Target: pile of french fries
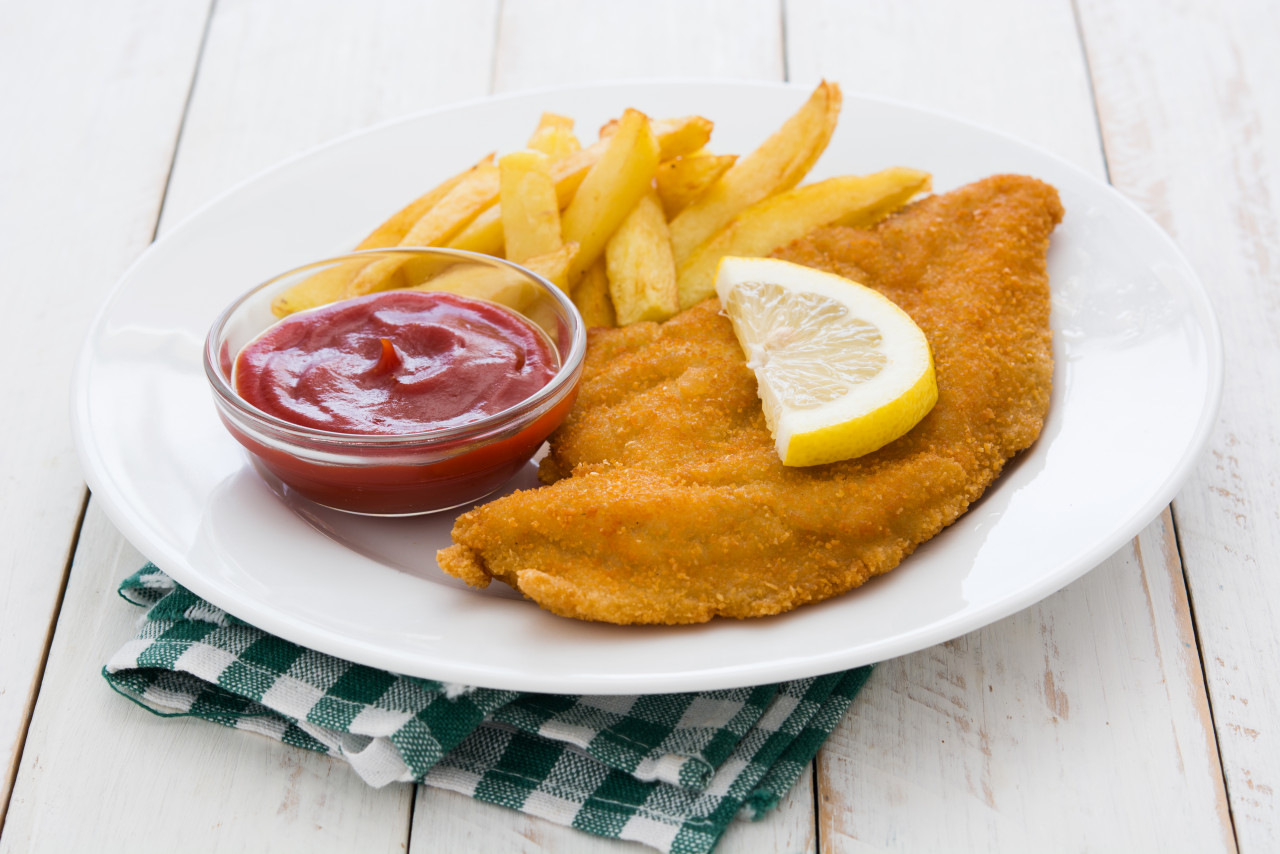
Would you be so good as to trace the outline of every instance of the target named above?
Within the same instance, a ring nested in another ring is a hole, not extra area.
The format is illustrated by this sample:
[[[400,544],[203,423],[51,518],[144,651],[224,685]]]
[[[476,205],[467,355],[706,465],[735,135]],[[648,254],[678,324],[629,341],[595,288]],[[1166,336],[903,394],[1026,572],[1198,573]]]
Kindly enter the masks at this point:
[[[893,168],[865,176],[841,176],[798,187],[831,140],[842,104],[839,86],[823,81],[805,104],[754,151],[741,157],[708,151],[713,122],[699,116],[653,120],[632,108],[600,130],[598,141],[583,149],[568,117],[545,113],[524,150],[486,158],[414,200],[373,231],[357,248],[444,246],[501,257],[535,271],[568,293],[590,327],[663,320],[713,294],[717,264],[725,256],[765,256],[822,225],[868,226],[930,188],[930,175],[913,169]],[[427,265],[390,257],[375,261],[359,260],[328,268],[293,287],[272,304],[278,317],[337,300],[395,288],[442,289],[508,303],[498,293],[512,283]]]

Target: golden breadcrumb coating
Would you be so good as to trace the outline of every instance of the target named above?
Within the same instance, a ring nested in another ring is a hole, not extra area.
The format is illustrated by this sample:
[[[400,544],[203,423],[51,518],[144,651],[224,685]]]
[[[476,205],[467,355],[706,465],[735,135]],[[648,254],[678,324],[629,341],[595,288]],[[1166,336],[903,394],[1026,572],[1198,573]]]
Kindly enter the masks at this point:
[[[934,353],[940,399],[930,414],[906,436],[865,457],[816,467],[791,469],[780,464],[757,397],[755,379],[716,300],[709,300],[663,323],[593,331],[577,405],[555,436],[540,475],[551,485],[506,496],[460,516],[453,531],[454,545],[438,554],[444,570],[478,587],[496,576],[557,615],[617,623],[694,623],[720,616],[747,617],[774,614],[842,593],[895,566],[916,547],[959,517],[998,475],[1007,460],[1037,439],[1048,408],[1052,371],[1046,256],[1050,234],[1063,215],[1057,192],[1043,182],[1019,176],[996,176],[913,205],[871,229],[823,228],[777,253],[778,257],[840,274],[877,289],[907,311],[925,332]]]

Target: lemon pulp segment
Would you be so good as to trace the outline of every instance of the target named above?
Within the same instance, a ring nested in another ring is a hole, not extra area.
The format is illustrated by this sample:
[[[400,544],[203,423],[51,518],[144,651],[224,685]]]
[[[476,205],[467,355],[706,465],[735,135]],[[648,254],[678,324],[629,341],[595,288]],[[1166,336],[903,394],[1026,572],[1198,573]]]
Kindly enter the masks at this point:
[[[764,413],[783,463],[792,466],[816,465],[861,456],[883,447],[912,429],[933,408],[938,394],[931,353],[925,335],[906,313],[878,292],[836,275],[775,259],[725,257],[717,270],[716,290],[757,380]]]

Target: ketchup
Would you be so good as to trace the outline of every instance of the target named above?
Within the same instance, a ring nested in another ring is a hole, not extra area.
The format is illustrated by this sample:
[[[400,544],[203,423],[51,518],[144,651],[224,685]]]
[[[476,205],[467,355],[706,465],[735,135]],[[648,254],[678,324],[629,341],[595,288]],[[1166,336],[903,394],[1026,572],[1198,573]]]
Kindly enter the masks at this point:
[[[287,422],[326,431],[365,435],[400,435],[452,428],[471,423],[521,403],[551,381],[559,366],[554,348],[536,327],[510,310],[491,303],[442,292],[389,291],[344,301],[286,318],[246,345],[235,360],[234,388],[246,402]]]

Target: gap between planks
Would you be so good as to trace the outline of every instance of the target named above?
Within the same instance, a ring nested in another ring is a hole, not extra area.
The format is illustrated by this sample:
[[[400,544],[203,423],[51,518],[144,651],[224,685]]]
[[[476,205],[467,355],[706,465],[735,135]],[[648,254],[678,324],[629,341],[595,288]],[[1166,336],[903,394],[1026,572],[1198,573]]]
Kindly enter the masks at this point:
[[[1228,823],[1236,850],[1240,851],[1240,842],[1234,807],[1229,792],[1229,782],[1218,725],[1218,717],[1213,694],[1209,689],[1209,673],[1205,658],[1205,650],[1198,621],[1194,592],[1188,579],[1176,511],[1171,503],[1168,508],[1171,531],[1181,580],[1187,600],[1187,606],[1190,617],[1190,626],[1195,644],[1201,679],[1205,687],[1205,698],[1208,710],[1210,728],[1218,761],[1218,766],[1224,787],[1228,792],[1226,803]]]
[[[0,835],[2,835],[17,778],[40,689],[47,666],[54,636],[61,612],[68,585],[72,563],[78,546],[86,515],[90,496],[86,487],[81,500],[79,513],[75,522],[63,566],[60,581],[38,664],[31,681],[11,766],[6,776],[6,790],[4,800],[0,807]]]
[[[82,492],[79,511],[74,524],[61,572],[61,576],[38,664],[30,684],[12,761],[5,778],[4,800],[0,807],[0,836],[4,829],[33,717],[47,667],[55,633],[60,619],[74,560],[79,544],[92,494],[86,485]],[[211,22],[217,6],[217,0],[210,0],[206,13],[196,54],[169,156],[169,160],[153,222],[148,247],[156,241],[178,151],[208,38]]]

